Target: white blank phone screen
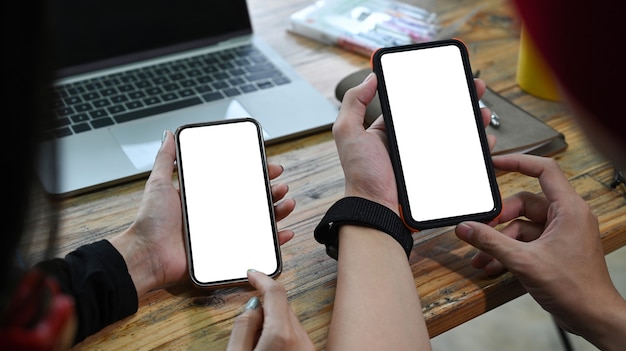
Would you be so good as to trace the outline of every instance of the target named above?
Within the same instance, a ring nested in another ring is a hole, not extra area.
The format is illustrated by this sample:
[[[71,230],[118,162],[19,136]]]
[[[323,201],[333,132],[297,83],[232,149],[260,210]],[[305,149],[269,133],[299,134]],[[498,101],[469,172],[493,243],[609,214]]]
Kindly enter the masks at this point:
[[[246,278],[247,269],[253,269],[269,274],[275,273],[279,267],[279,256],[276,249],[271,202],[267,190],[259,138],[255,123],[243,122],[182,129],[179,135],[179,143],[181,158],[179,165],[182,169],[193,274],[199,282],[206,283]]]
[[[481,146],[460,50],[454,45],[385,54],[380,58],[404,177],[411,215],[417,222],[492,211],[495,206]]]

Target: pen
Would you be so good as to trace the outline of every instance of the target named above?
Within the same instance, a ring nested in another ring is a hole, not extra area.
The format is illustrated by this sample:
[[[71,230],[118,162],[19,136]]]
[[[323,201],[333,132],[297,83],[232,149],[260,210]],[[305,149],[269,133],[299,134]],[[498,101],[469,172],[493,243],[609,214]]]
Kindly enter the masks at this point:
[[[494,128],[499,128],[500,126],[500,121],[499,117],[494,111],[490,109],[491,111],[490,121],[490,125]],[[480,108],[487,107],[482,100],[479,100],[479,106]]]

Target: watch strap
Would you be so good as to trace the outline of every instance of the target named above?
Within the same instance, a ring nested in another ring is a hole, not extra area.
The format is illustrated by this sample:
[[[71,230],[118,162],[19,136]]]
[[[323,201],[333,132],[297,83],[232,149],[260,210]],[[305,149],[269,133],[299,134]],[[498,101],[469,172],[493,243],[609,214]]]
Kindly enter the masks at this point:
[[[340,225],[350,224],[374,228],[382,231],[394,238],[402,247],[406,253],[408,258],[413,246],[413,239],[410,230],[406,227],[401,219],[397,214],[387,207],[364,198],[356,197],[346,197],[341,199],[331,206],[315,229],[314,236],[316,241],[326,246],[326,253],[334,259],[338,259],[338,233]]]

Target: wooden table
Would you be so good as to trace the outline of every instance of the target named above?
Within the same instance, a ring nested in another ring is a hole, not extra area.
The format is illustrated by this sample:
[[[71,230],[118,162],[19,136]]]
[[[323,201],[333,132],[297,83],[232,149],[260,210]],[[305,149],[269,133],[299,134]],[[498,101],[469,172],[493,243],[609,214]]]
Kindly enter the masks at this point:
[[[576,189],[589,203],[599,218],[605,253],[626,245],[626,213],[624,188],[611,189],[612,166],[595,152],[560,104],[539,99],[526,94],[516,86],[515,77],[520,28],[518,19],[506,0],[471,0],[409,1],[436,11],[445,25],[452,24],[480,5],[480,10],[459,28],[455,36],[462,39],[469,47],[472,65],[491,88],[540,118],[564,134],[569,145],[567,150],[554,156]],[[323,246],[313,240],[313,229],[328,207],[343,195],[343,176],[330,131],[268,147],[269,161],[284,165],[286,170],[280,180],[290,185],[290,194],[297,202],[296,211],[279,225],[295,230],[296,237],[282,247],[284,270],[278,280],[287,290],[291,305],[318,349],[324,347],[332,311],[336,280],[336,262],[326,255]],[[256,291],[243,287],[201,292],[186,286],[172,289],[155,291],[142,298],[137,314],[108,327],[76,346],[75,350],[181,349],[220,350],[226,347],[234,318],[242,311],[245,303]],[[526,293],[509,273],[490,279],[468,265],[475,249],[458,240],[449,227],[416,234],[410,261],[431,338]],[[340,106],[334,95],[335,84],[344,76],[369,65],[368,58],[287,33],[288,16],[314,0],[248,0],[255,29],[305,77],[330,100]],[[145,180],[141,180],[64,200],[61,204],[60,255],[81,245],[112,236],[127,228],[134,218],[142,193]],[[504,197],[522,190],[540,191],[536,180],[515,174],[504,174],[497,177]]]

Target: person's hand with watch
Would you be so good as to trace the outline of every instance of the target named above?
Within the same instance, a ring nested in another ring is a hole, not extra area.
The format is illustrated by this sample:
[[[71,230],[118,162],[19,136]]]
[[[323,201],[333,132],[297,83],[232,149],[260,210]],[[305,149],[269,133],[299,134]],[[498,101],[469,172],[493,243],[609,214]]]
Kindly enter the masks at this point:
[[[333,133],[345,178],[345,197],[332,206],[315,230],[315,239],[326,246],[328,254],[338,261],[337,285],[333,313],[329,333],[327,349],[356,350],[371,349],[416,350],[430,350],[430,341],[408,259],[413,243],[411,233],[404,227],[398,214],[398,199],[395,179],[387,147],[387,141],[383,121],[380,117],[366,129],[363,125],[366,107],[376,94],[377,83],[375,74],[370,74],[362,83],[346,92],[338,117],[333,127]],[[485,83],[477,78],[476,83],[477,93],[480,98],[485,90]],[[483,122],[489,123],[490,111],[482,108]],[[489,139],[491,146],[496,140]]]

